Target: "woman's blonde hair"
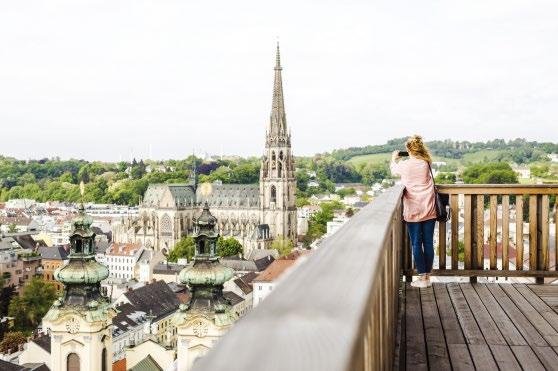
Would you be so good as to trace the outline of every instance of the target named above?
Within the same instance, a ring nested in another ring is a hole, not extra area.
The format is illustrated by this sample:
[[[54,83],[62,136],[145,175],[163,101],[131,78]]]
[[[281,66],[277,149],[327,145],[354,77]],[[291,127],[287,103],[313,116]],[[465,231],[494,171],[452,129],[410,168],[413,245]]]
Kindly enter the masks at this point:
[[[430,164],[432,163],[432,159],[431,154],[428,148],[424,143],[421,136],[417,135],[413,135],[407,139],[406,143],[406,147],[412,156],[426,161]]]

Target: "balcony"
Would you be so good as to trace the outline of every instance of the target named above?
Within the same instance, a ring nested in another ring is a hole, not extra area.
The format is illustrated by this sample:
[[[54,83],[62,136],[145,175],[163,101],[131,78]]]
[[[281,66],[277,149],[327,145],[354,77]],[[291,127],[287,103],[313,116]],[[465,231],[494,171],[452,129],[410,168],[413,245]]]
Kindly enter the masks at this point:
[[[543,284],[558,277],[557,267],[555,214],[558,185],[532,186],[500,185],[457,185],[441,187],[441,192],[449,194],[452,207],[452,222],[439,224],[436,265],[433,273],[441,281],[426,289],[411,288],[408,283],[414,271],[405,226],[401,219],[403,187],[393,187],[357,214],[335,234],[323,242],[320,249],[303,265],[291,273],[258,308],[238,322],[194,367],[195,371],[256,369],[265,371],[312,370],[469,369],[552,369],[558,365],[558,286]]]

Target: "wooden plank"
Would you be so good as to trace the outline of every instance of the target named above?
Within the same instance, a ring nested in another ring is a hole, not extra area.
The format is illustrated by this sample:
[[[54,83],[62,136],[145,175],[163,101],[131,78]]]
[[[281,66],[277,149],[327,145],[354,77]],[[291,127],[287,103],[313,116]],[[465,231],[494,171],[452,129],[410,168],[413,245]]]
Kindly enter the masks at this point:
[[[546,369],[544,367],[536,355],[533,351],[530,346],[511,346],[511,349],[516,358],[524,370],[542,371]]]
[[[490,349],[498,366],[499,370],[522,370],[520,365],[515,358],[513,353],[510,347],[506,345],[490,345]]]
[[[517,291],[513,285],[504,284],[500,286],[508,295],[515,304],[516,306],[525,316],[536,329],[551,346],[558,346],[558,333],[526,299]]]
[[[434,269],[431,273],[432,276],[453,276],[460,277],[458,276],[466,277],[473,276],[496,277],[558,277],[558,271],[540,271],[536,270],[530,271],[524,271],[510,270],[506,271],[498,270],[492,270],[494,271],[486,270],[440,270]]]
[[[502,198],[502,270],[509,270],[509,195],[503,195]]]
[[[465,269],[471,269],[472,267],[472,212],[472,202],[471,195],[465,195],[464,198],[464,263]]]
[[[506,195],[527,194],[540,195],[545,194],[550,195],[558,193],[558,185],[514,185],[504,184],[468,185],[463,184],[459,185],[438,185],[439,192],[445,194],[466,194],[493,195],[491,194],[500,195]]]
[[[404,370],[406,363],[405,359],[406,341],[406,334],[405,327],[406,329],[405,316],[405,296],[406,284],[402,283],[400,288],[401,292],[398,303],[399,303],[398,318],[396,337],[394,360],[393,369],[396,370]]]
[[[446,224],[445,222],[439,222],[438,224],[439,240],[439,245],[438,249],[439,257],[439,269],[446,269],[446,227],[447,229]]]
[[[519,331],[530,346],[548,346],[548,344],[524,315],[511,300],[498,284],[487,284],[486,287],[487,287]]]
[[[497,264],[497,195],[490,195],[490,219],[489,224],[490,228],[489,243],[489,253],[490,269],[494,270],[498,269]]]
[[[477,195],[477,212],[476,239],[477,246],[476,256],[476,269],[484,269],[484,195]]]
[[[543,347],[536,346],[532,346],[533,351],[537,356],[543,365],[547,370],[555,370],[558,364],[558,356],[552,348],[547,346]]]
[[[446,341],[449,348],[449,344],[465,344],[465,340],[454,309],[445,284],[438,283],[434,283],[433,287],[441,321]]]
[[[467,344],[448,344],[448,349],[450,356],[453,371],[471,371],[475,370],[474,364],[471,357]]]
[[[556,312],[558,313],[558,286],[554,285],[528,285],[528,288],[532,291],[546,303],[550,307]]]
[[[508,344],[513,345],[527,345],[526,341],[494,297],[484,284],[476,284],[472,286],[477,292],[481,300],[490,314],[492,318],[498,327],[502,335]]]
[[[524,245],[523,238],[523,196],[517,194],[516,199],[516,270],[522,270],[523,268]]]
[[[470,283],[461,283],[460,287],[472,313],[485,339],[486,343],[496,345],[507,345],[497,326],[482,302],[477,293]]]
[[[482,333],[474,318],[474,317],[464,296],[458,283],[448,283],[447,288],[455,310],[458,319],[464,334],[466,340],[468,344],[482,344],[486,345],[486,342]]]
[[[515,287],[516,290],[523,295],[523,296],[535,309],[554,329],[558,331],[558,314],[542,299],[529,288],[533,285],[516,284]]]
[[[549,270],[549,195],[542,195],[541,216],[541,223],[540,227],[541,235],[540,248],[541,246],[541,260],[537,269],[542,270]]]
[[[538,244],[537,221],[537,197],[534,195],[530,195],[529,200],[529,269],[534,270],[538,268],[537,262],[537,258],[538,252],[537,248]]]
[[[451,248],[451,269],[458,269],[458,248],[459,226],[459,216],[458,199],[458,195],[450,195],[451,219],[451,242],[450,240]]]
[[[444,333],[439,314],[434,294],[433,287],[420,289],[423,322],[426,341],[426,347],[428,355],[428,365],[429,369],[441,370],[450,368],[450,364],[449,355],[446,347],[446,343]]]
[[[477,371],[493,371],[498,369],[495,361],[490,349],[487,345],[481,344],[469,344],[469,350],[472,356],[475,367]]]
[[[405,309],[406,321],[406,361],[406,368],[409,369],[427,370],[428,368],[426,353],[426,347],[424,333],[421,307],[419,289],[411,287],[410,284],[406,284],[406,305]]]

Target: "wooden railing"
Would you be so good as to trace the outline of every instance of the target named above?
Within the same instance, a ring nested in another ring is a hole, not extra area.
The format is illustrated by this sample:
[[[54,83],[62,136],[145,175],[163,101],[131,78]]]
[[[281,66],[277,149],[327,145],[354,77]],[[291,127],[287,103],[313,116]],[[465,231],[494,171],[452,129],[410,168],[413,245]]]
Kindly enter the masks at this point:
[[[433,271],[433,275],[458,276],[469,276],[473,282],[477,276],[510,277],[514,276],[535,277],[538,283],[544,282],[544,277],[558,277],[558,255],[554,249],[549,249],[551,219],[555,219],[555,212],[558,205],[556,198],[558,191],[558,185],[445,185],[440,187],[440,192],[449,195],[452,215],[448,226],[444,223],[439,223],[437,252],[439,264]],[[403,268],[408,279],[413,273],[410,247],[403,250]],[[557,246],[558,227],[555,227],[553,244]],[[460,232],[460,225],[464,226],[462,236]],[[513,250],[515,258],[509,258]],[[529,234],[524,241],[524,232]],[[485,243],[489,247],[485,253]],[[460,246],[463,252],[460,257]],[[405,245],[409,245],[408,238]]]
[[[196,362],[193,369],[199,371],[234,370],[283,371],[287,370],[328,371],[390,370],[392,366],[396,335],[398,308],[398,294],[401,280],[400,253],[404,243],[404,230],[401,218],[401,206],[402,186],[392,188],[358,213],[336,233],[324,241],[308,260],[298,267],[252,312],[238,322],[216,345],[207,355]]]

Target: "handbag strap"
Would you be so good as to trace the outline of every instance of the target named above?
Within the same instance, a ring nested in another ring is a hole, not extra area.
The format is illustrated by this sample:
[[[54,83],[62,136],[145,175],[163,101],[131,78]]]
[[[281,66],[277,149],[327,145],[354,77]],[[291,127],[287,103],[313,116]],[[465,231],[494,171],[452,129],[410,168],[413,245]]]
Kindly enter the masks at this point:
[[[433,183],[434,189],[436,189],[436,185],[434,175],[433,177],[433,172],[431,166],[429,162],[427,162],[429,167],[430,172]]]

